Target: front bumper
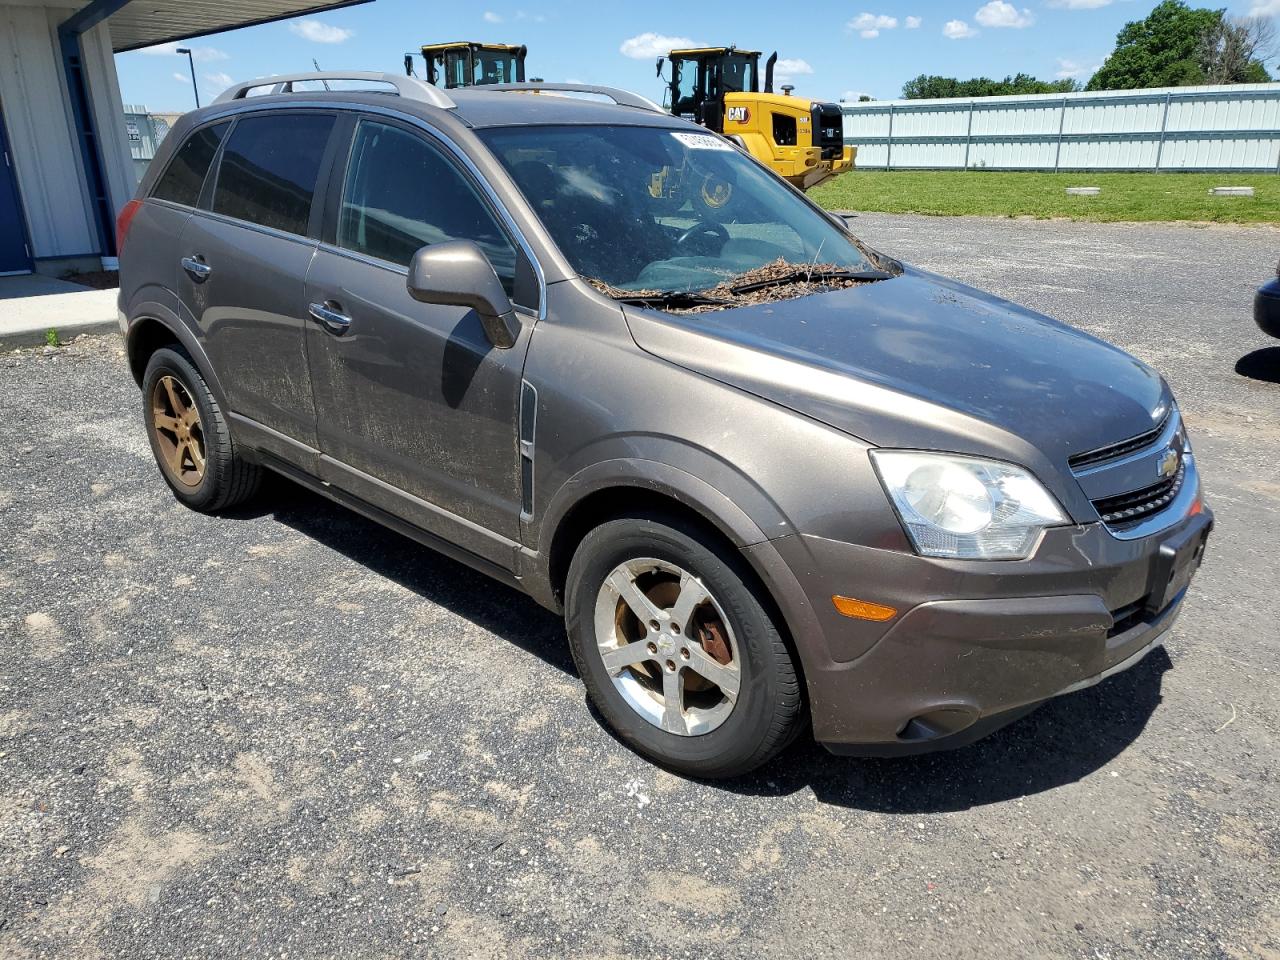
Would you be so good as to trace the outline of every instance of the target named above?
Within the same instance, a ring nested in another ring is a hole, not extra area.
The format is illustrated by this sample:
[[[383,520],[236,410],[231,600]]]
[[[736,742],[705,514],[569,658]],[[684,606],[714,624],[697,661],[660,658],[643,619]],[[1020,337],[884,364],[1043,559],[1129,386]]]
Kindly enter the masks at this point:
[[[836,176],[850,171],[854,168],[857,148],[845,146],[839,159],[821,159],[821,151],[816,148],[811,148],[801,163],[793,165],[794,169],[783,169],[783,176],[799,188],[806,191]]]
[[[1261,286],[1256,293],[1254,303],[1254,316],[1257,326],[1265,333],[1273,337],[1280,338],[1280,276]]]
[[[912,753],[963,745],[1019,717],[1049,698],[1087,686],[1134,664],[1160,643],[1178,616],[1187,585],[1199,565],[1213,520],[1206,508],[1145,539],[1120,540],[1099,523],[1048,530],[1032,559],[1010,562],[944,561],[802,535],[785,537],[770,543],[790,571],[807,571],[798,579],[816,635],[796,636],[806,676],[815,737],[833,752],[867,755]],[[830,600],[837,593],[895,607],[901,614],[884,624],[840,617]]]

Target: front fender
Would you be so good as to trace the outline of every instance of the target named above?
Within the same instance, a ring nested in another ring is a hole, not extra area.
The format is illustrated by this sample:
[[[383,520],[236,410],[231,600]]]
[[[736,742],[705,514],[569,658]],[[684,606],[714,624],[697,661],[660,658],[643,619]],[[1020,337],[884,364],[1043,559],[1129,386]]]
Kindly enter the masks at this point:
[[[749,516],[732,497],[688,470],[657,460],[628,457],[596,462],[580,470],[562,484],[543,513],[536,539],[538,553],[548,557],[556,532],[569,513],[589,496],[605,489],[628,488],[659,493],[677,500],[693,509],[714,525],[739,548],[768,539],[764,528],[785,525],[786,521],[773,505],[756,494],[754,498],[768,508],[768,513],[758,521]],[[714,460],[715,467],[723,470],[723,463]]]
[[[556,535],[575,507],[602,490],[632,490],[663,494],[689,507],[717,528],[737,548],[765,588],[779,612],[803,662],[809,660],[811,644],[821,641],[821,630],[805,592],[771,540],[792,530],[791,524],[771,501],[762,501],[756,491],[757,512],[752,516],[742,509],[737,499],[694,473],[662,461],[625,457],[594,463],[577,472],[560,487],[544,513],[536,539],[537,572],[528,571],[523,578],[525,587],[538,601],[553,609],[559,609],[548,567]],[[737,476],[734,485],[753,488],[748,478]],[[707,457],[720,470],[719,479],[726,477],[723,463]]]

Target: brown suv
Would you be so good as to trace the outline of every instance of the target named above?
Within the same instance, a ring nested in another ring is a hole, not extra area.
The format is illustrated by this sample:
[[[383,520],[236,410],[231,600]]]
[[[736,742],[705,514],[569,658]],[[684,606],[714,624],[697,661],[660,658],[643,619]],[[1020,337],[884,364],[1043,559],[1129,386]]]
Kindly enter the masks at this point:
[[[409,77],[361,74],[273,78],[242,85],[178,122],[120,220],[121,321],[160,471],[181,501],[213,511],[251,496],[263,467],[281,473],[562,610],[577,665],[590,696],[626,743],[676,770],[708,777],[741,774],[773,756],[806,726],[833,752],[918,751],[965,743],[1053,697],[1130,666],[1162,640],[1175,618],[1212,524],[1180,414],[1162,377],[1124,352],[1031,311],[883,256],[730,143],[620,90],[525,84],[444,93]],[[383,90],[339,90],[344,79]]]

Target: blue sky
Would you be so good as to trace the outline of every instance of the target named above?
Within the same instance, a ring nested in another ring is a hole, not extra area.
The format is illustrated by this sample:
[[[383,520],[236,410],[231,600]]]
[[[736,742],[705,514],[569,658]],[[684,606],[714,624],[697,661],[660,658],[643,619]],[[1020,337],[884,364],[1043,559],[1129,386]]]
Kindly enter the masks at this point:
[[[426,42],[462,39],[527,43],[529,76],[620,85],[660,100],[661,84],[654,77],[654,51],[687,41],[776,50],[798,94],[824,99],[868,93],[881,100],[898,96],[903,82],[921,73],[965,77],[1025,72],[1047,79],[1070,75],[1086,79],[1113,47],[1115,35],[1125,22],[1146,16],[1155,0],[946,0],[858,5],[832,2],[781,4],[747,0],[732,4],[651,3],[618,5],[580,0],[553,0],[515,5],[502,0],[482,0],[475,4],[426,3],[419,0],[379,0],[310,18],[276,23],[192,40],[203,103],[235,79],[312,69],[313,57],[326,69],[402,69],[403,54]],[[186,59],[168,48],[116,57],[124,102],[144,104],[152,110],[185,110],[193,106]],[[1280,0],[1229,0],[1229,13],[1280,16]],[[1216,7],[1221,0],[1192,4]]]

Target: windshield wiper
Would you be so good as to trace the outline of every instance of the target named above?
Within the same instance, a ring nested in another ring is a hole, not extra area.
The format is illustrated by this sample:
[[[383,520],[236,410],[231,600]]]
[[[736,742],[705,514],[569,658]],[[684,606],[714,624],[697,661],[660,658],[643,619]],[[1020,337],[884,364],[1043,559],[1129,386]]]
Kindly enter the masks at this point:
[[[677,291],[676,290],[630,296],[613,297],[617,302],[654,308],[685,309],[701,306],[730,306],[732,301],[687,291]]]
[[[858,281],[878,281],[892,278],[893,274],[877,270],[852,271],[838,270],[814,270],[798,269],[793,272],[754,282],[729,287],[732,293],[740,294],[793,283],[853,280]]]

